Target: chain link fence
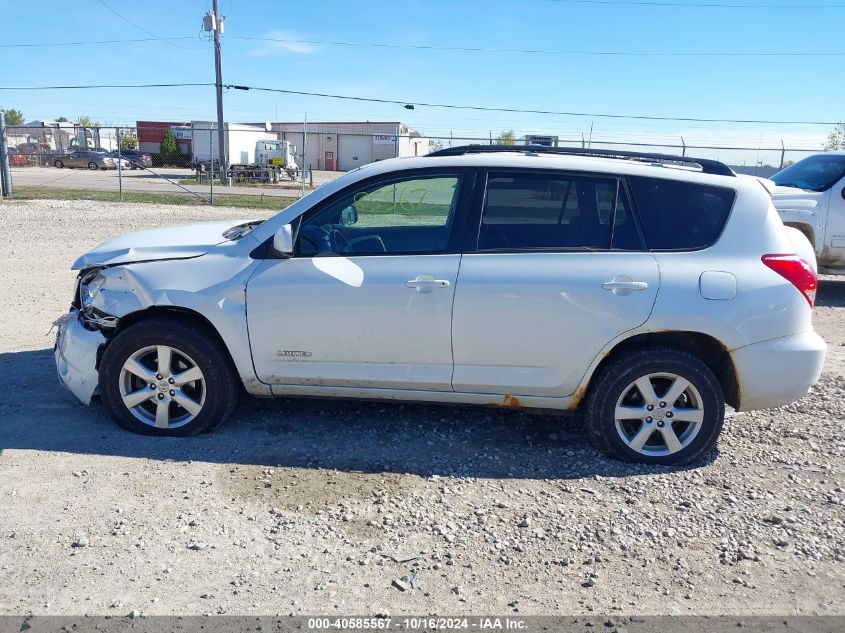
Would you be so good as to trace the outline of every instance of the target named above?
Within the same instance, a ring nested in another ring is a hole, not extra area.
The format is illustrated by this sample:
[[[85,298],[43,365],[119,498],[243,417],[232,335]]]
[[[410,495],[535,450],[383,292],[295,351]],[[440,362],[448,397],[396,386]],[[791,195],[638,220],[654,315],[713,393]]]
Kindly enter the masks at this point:
[[[423,156],[436,149],[469,144],[495,144],[496,138],[471,136],[427,136],[398,122],[378,123],[369,122],[226,124],[223,133],[227,156],[222,171],[218,148],[218,131],[215,123],[199,121],[138,122],[134,127],[107,126],[85,127],[71,123],[46,123],[6,128],[13,198],[71,198],[126,201],[152,201],[201,204],[220,204],[280,208],[357,166],[399,156]],[[724,146],[686,143],[682,138],[674,144],[557,137],[527,137],[510,141],[517,147],[537,141],[559,147],[628,150],[721,160],[739,173],[768,177],[781,168],[819,150],[810,148]]]
[[[515,147],[538,141],[542,144],[562,148],[613,150],[648,153],[655,153],[715,160],[725,163],[737,173],[766,177],[770,176],[787,166],[812,154],[820,152],[821,148],[796,148],[783,146],[740,146],[701,144],[687,144],[680,136],[677,143],[669,143],[664,140],[651,142],[590,139],[583,137],[528,137],[513,140]],[[429,137],[432,149],[438,149],[467,144],[497,144],[497,138],[465,136],[461,137],[450,136],[448,137]]]

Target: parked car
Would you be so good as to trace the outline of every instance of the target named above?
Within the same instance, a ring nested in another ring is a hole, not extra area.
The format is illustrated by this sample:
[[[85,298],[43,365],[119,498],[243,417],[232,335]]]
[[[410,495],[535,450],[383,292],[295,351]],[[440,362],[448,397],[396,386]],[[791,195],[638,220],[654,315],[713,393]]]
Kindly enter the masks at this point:
[[[125,158],[119,158],[109,155],[114,163],[116,170],[118,167],[118,162],[120,162],[120,169],[125,170],[135,169],[135,167],[129,159]]]
[[[120,155],[116,149],[109,153],[112,157],[117,158],[119,154],[120,157],[128,161],[129,161],[131,169],[142,169],[152,167],[152,157],[149,153],[138,150],[121,150]]]
[[[20,152],[16,147],[12,146],[8,148],[9,163],[11,167],[20,167],[27,166],[28,162],[26,155]]]
[[[57,168],[73,168],[80,167],[94,170],[99,169],[117,169],[117,164],[114,159],[106,153],[102,152],[83,150],[76,150],[68,153],[57,156],[53,161],[53,165]],[[129,168],[128,161],[124,168]]]
[[[57,156],[57,152],[51,149],[50,145],[43,143],[30,142],[18,144],[17,150],[26,156],[27,163],[40,166],[52,165],[53,158]]]
[[[770,177],[776,185],[773,196],[774,202],[785,224],[795,227],[802,231],[813,244],[819,267],[824,273],[845,274],[845,151],[830,151],[809,156]]]
[[[741,411],[785,405],[803,396],[819,377],[827,347],[810,322],[817,284],[814,268],[798,254],[809,247],[801,233],[783,226],[766,188],[754,177],[737,176],[721,162],[619,152],[471,146],[442,150],[425,157],[384,160],[350,172],[263,222],[217,222],[145,231],[112,240],[81,256],[73,265],[79,273],[71,311],[60,319],[55,354],[60,380],[85,404],[98,392],[109,414],[126,429],[150,435],[179,436],[210,430],[232,414],[240,389],[261,396],[310,396],[454,403],[580,412],[591,443],[622,460],[667,464],[698,461],[716,445],[727,404]]]

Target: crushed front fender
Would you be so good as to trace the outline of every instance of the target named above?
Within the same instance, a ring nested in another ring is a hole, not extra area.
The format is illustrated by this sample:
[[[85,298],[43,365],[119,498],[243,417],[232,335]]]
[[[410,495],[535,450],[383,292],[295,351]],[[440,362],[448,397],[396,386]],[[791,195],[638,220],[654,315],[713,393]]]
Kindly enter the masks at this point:
[[[106,339],[100,331],[87,329],[82,325],[78,310],[72,310],[67,314],[62,316],[55,323],[58,329],[54,353],[58,376],[62,384],[84,404],[89,405],[98,385],[97,357],[99,348],[106,343]]]

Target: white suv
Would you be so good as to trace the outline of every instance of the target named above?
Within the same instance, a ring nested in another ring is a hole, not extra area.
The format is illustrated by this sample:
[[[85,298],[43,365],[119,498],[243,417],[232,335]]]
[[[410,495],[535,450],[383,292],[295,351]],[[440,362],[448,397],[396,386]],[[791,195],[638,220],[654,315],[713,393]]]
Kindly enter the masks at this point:
[[[443,150],[425,157],[387,160],[348,173],[262,223],[217,223],[146,231],[105,243],[79,258],[73,266],[80,271],[72,312],[60,319],[55,356],[61,381],[86,404],[96,392],[119,425],[151,435],[186,435],[210,429],[232,414],[240,389],[258,396],[312,396],[458,403],[580,412],[592,444],[619,459],[664,464],[696,461],[714,446],[723,424],[725,403],[742,410],[785,405],[804,395],[820,376],[826,347],[811,325],[817,273],[801,254],[812,252],[802,236],[794,243],[759,179],[737,176],[721,162],[618,152],[470,146]]]

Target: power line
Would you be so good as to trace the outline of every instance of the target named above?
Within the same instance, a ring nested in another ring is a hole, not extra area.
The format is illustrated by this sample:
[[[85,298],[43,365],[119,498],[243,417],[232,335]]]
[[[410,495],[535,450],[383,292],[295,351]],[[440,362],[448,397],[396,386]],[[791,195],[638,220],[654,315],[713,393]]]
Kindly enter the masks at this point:
[[[229,84],[225,87],[240,90],[252,90],[288,94],[398,105],[404,106],[408,105],[465,110],[533,114],[618,119],[623,119],[657,121],[672,121],[710,123],[776,124],[787,125],[818,125],[831,126],[839,123],[828,121],[792,121],[741,119],[702,118],[688,117],[669,117],[638,115],[575,112],[509,108],[463,105],[431,103],[408,100],[398,100],[373,98],[272,88],[236,85]]]
[[[114,44],[139,43],[155,41],[195,39],[195,36],[180,36],[163,38],[159,37],[143,38],[123,39],[84,41],[58,42],[21,43],[9,44],[0,44],[0,48],[26,48],[59,47],[93,45]]]
[[[768,3],[762,4],[746,3],[708,2],[664,2],[652,0],[546,0],[552,2],[565,4],[618,5],[643,6],[657,7],[684,8],[706,8],[729,9],[788,9],[792,10],[815,9],[838,9],[845,8],[845,4],[774,4]]]
[[[717,118],[678,117],[621,114],[542,110],[436,103],[407,100],[386,99],[304,91],[232,84],[225,84],[224,88],[246,91],[252,90],[266,92],[384,104],[406,106],[406,105],[476,111],[600,118],[652,121],[671,121],[705,123],[777,124],[782,125],[808,125],[831,126],[841,124],[835,121],[813,121]],[[215,86],[215,83],[129,84],[70,85],[56,86],[20,86],[14,87],[0,86],[0,90],[61,90],[131,88],[154,88]]]
[[[629,51],[532,49],[401,44],[373,42],[361,42],[261,37],[255,36],[229,36],[228,39],[262,42],[271,42],[351,47],[362,47],[396,49],[468,52],[573,56],[659,57],[845,57],[845,52],[826,52],[822,51],[794,52],[783,51],[769,52],[667,51]],[[0,48],[32,48],[139,43],[155,41],[196,39],[192,36],[164,37],[85,41],[0,44]],[[189,50],[200,50],[192,47]]]
[[[785,56],[834,57],[845,56],[845,52],[682,52],[650,51],[609,51],[536,49],[496,48],[456,46],[422,45],[382,43],[275,38],[248,36],[229,36],[229,39],[296,44],[327,45],[334,46],[357,47],[467,52],[512,53],[556,55],[611,56],[711,57],[781,57]]]
[[[214,86],[214,83],[205,82],[203,83],[172,83],[150,84],[107,84],[85,85],[66,85],[44,86],[24,86],[14,87],[0,86],[0,90],[18,90],[22,91],[31,90],[65,90],[88,89],[134,88],[159,88],[182,87],[209,86]]]
[[[161,41],[177,48],[184,49],[189,49],[192,47],[185,47],[174,43],[164,38],[159,37],[154,33],[146,29],[123,15],[110,6],[105,0],[99,0],[100,4],[101,4],[120,19],[157,40]]]

